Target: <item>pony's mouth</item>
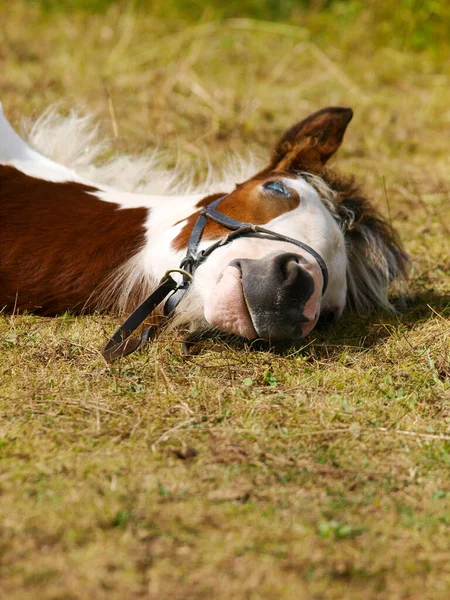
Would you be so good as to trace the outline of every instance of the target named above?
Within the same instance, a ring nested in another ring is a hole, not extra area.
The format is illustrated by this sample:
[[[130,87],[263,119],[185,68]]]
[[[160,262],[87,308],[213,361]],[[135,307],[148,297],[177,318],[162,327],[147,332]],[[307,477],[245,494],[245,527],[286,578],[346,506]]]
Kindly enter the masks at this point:
[[[242,273],[238,267],[229,265],[224,270],[211,291],[205,304],[204,312],[206,320],[211,326],[227,333],[234,334],[249,339],[257,339],[259,336],[254,326],[244,294],[242,282]]]

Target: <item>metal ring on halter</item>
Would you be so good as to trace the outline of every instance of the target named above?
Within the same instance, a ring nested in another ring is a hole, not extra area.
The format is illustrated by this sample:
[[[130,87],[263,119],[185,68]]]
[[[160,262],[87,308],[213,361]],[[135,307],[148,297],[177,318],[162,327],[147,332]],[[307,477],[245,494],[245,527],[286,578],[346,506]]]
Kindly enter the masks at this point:
[[[164,275],[165,279],[169,274],[174,273],[178,273],[191,280],[193,280],[193,275],[187,271],[183,269],[179,268],[174,268],[167,270]]]

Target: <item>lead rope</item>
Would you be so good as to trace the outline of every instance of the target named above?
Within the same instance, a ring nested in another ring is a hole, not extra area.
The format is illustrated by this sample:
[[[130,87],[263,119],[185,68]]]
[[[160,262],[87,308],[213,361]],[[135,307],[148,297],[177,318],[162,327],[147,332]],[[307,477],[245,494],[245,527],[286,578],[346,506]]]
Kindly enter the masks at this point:
[[[155,309],[166,297],[170,292],[175,290],[178,286],[177,282],[171,277],[170,272],[164,275],[155,291],[140,304],[112,336],[102,350],[103,357],[109,362],[123,357],[135,351],[144,343],[154,336],[158,326],[153,325],[142,331],[140,335],[136,337],[131,337],[132,334]]]
[[[149,317],[160,303],[172,292],[164,305],[164,314],[167,316],[171,314],[191,284],[196,266],[197,250],[208,218],[206,214],[207,209],[216,207],[225,196],[222,195],[202,210],[195,224],[190,237],[186,254],[181,263],[179,269],[171,269],[166,272],[156,288],[133,312],[119,328],[108,341],[102,351],[103,357],[109,362],[123,357],[135,351],[156,334],[158,328],[155,324],[142,331],[139,336],[131,337],[132,333]],[[171,276],[173,272],[181,273],[182,280],[179,285]],[[186,348],[183,344],[185,354]]]

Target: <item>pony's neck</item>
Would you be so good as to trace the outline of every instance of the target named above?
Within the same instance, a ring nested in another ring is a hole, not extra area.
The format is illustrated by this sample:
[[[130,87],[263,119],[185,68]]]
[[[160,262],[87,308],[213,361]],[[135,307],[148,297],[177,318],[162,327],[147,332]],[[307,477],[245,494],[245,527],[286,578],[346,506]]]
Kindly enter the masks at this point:
[[[169,269],[177,268],[185,254],[186,248],[176,248],[173,243],[187,222],[188,218],[198,210],[198,202],[203,198],[202,194],[183,196],[179,195],[167,196],[138,194],[111,190],[101,190],[92,194],[102,202],[115,204],[119,210],[147,208],[147,216],[144,224],[145,234],[145,242],[142,248],[117,270],[107,288],[104,303],[106,307],[114,297],[115,308],[120,311],[125,311],[146,297]],[[177,280],[177,273],[173,276]]]

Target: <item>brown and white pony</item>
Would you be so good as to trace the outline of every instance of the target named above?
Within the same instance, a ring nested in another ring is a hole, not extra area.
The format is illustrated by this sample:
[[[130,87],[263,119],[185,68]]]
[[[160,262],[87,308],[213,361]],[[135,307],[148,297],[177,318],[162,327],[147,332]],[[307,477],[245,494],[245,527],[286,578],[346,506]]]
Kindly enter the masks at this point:
[[[295,340],[311,332],[321,314],[337,319],[347,306],[362,312],[379,306],[389,310],[388,286],[393,279],[403,276],[407,261],[395,232],[350,178],[339,176],[324,166],[340,145],[353,111],[347,108],[329,107],[312,114],[283,134],[266,167],[231,190],[217,188],[216,193],[160,194],[131,193],[91,182],[72,169],[52,161],[23,141],[13,130],[0,111],[0,311],[30,311],[43,315],[55,315],[68,311],[129,311],[149,294],[166,271],[179,266],[201,208],[223,194],[218,211],[240,221],[259,225],[309,245],[326,263],[329,280],[324,294],[323,273],[314,255],[284,240],[244,236],[216,249],[197,269],[189,292],[176,309],[175,323],[188,323],[193,331],[218,330],[251,339]],[[201,239],[200,250],[229,233],[224,227],[209,220]],[[65,145],[70,148],[72,133],[67,129]]]

